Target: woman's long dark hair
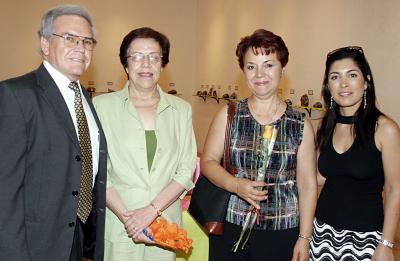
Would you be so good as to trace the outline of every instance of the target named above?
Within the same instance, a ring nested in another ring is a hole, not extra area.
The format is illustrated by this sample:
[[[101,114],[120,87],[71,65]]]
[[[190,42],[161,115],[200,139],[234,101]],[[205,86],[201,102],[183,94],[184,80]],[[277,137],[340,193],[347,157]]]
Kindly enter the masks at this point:
[[[384,114],[376,107],[376,99],[374,82],[372,73],[369,65],[361,47],[351,46],[348,47],[344,47],[333,51],[328,54],[327,57],[322,90],[322,96],[324,100],[326,112],[323,118],[320,126],[317,132],[317,140],[316,145],[318,150],[322,151],[334,129],[336,122],[336,116],[339,112],[339,107],[334,101],[331,107],[331,94],[328,87],[328,78],[330,69],[333,63],[336,61],[348,58],[353,60],[362,73],[364,78],[367,83],[366,94],[366,105],[364,109],[364,101],[355,112],[354,119],[353,135],[360,138],[361,144],[365,144],[368,139],[374,138],[376,123],[379,116]]]

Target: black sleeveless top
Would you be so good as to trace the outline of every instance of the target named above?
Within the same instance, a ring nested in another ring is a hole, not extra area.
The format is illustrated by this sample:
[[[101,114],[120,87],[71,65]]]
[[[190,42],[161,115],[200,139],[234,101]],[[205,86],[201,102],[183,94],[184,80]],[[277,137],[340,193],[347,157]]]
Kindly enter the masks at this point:
[[[357,137],[350,148],[342,154],[337,153],[333,147],[331,134],[326,145],[323,149],[318,159],[318,165],[319,171],[326,179],[325,183],[317,203],[316,218],[338,229],[344,229],[362,232],[382,230],[383,224],[383,209],[382,194],[384,182],[384,173],[381,153],[377,148],[374,139],[367,140],[367,144],[362,144]]]

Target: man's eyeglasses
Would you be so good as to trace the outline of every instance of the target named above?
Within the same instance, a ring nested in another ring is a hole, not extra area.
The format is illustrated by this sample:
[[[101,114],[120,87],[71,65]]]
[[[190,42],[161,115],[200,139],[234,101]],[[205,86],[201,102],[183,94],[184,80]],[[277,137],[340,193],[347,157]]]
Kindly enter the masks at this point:
[[[346,46],[348,47],[344,47],[336,49],[332,51],[327,54],[327,58],[328,58],[332,55],[339,52],[344,51],[353,51],[358,52],[362,54],[364,54],[363,51],[362,47],[358,46]]]
[[[131,58],[131,60],[135,63],[143,63],[147,57],[149,63],[154,64],[156,64],[161,61],[161,59],[163,56],[158,53],[152,53],[146,54],[138,52],[137,52],[127,56],[127,58]]]
[[[60,37],[64,39],[64,45],[70,48],[74,48],[80,44],[81,41],[82,43],[84,48],[89,51],[93,50],[96,44],[97,43],[95,39],[69,34],[60,35],[56,34],[53,33],[52,35]]]

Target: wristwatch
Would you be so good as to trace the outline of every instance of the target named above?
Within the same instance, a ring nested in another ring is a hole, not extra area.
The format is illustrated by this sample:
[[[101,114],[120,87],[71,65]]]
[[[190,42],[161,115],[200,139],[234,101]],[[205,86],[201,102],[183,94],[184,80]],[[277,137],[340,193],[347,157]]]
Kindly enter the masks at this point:
[[[394,245],[394,243],[384,239],[381,239],[377,241],[384,246],[389,248],[392,249],[393,249]]]

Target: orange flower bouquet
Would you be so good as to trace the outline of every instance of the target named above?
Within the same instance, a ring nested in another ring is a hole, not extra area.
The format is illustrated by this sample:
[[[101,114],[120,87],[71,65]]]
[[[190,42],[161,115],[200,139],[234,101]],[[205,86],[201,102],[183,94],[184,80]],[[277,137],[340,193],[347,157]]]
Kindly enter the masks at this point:
[[[169,223],[166,219],[158,218],[152,222],[150,226],[144,231],[147,237],[152,240],[158,245],[172,249],[175,251],[180,250],[184,251],[187,255],[192,246],[192,240],[187,237],[187,233],[185,229],[180,229],[177,224],[173,223]]]

